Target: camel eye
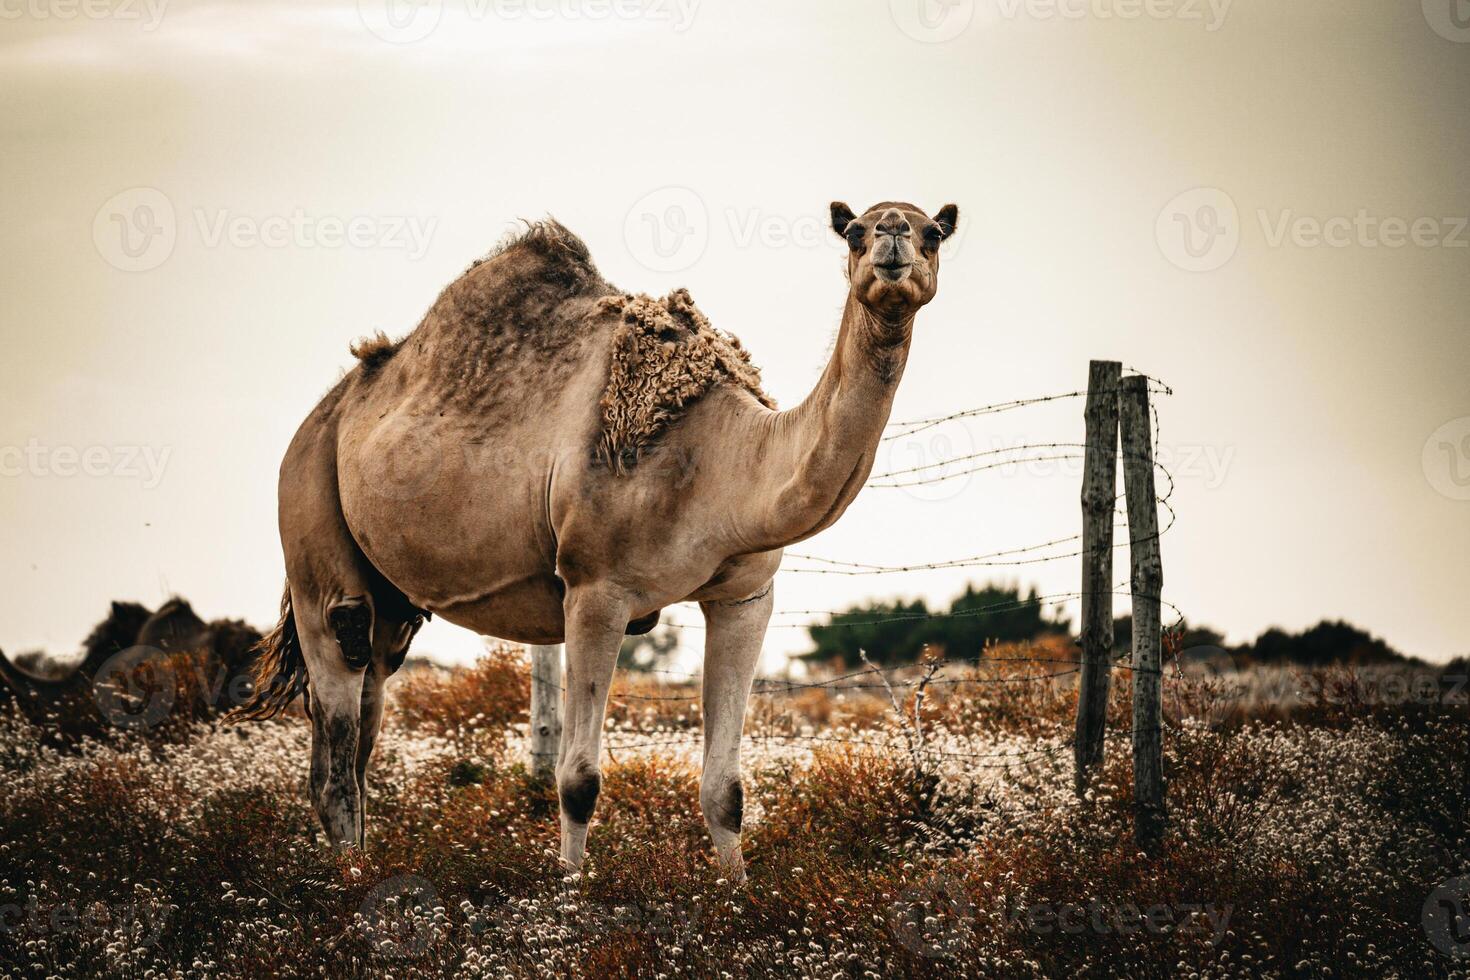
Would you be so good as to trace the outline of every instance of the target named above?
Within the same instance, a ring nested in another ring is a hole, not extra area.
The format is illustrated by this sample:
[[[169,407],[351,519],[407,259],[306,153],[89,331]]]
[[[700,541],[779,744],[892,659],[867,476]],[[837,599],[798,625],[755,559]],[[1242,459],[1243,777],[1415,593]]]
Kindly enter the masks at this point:
[[[844,233],[851,250],[855,252],[863,251],[865,230],[858,222],[852,222]]]
[[[944,240],[944,233],[940,226],[936,224],[930,224],[925,229],[923,233],[923,240],[925,251],[934,251],[938,249]]]

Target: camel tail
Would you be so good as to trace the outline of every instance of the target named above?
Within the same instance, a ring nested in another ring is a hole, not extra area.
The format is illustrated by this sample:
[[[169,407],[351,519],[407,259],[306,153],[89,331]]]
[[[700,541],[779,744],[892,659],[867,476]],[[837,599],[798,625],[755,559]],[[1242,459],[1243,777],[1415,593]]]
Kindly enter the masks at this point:
[[[230,721],[269,719],[277,715],[305,690],[307,677],[304,658],[295,622],[288,582],[281,603],[281,615],[277,626],[253,647],[254,660],[251,667],[252,690],[246,701],[229,713]]]

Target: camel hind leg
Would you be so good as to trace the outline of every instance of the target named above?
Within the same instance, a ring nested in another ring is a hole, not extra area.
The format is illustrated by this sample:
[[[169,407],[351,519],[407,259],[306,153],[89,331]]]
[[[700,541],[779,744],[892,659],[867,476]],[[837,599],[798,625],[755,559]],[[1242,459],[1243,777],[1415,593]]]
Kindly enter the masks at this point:
[[[418,611],[365,559],[343,518],[337,481],[335,420],[329,406],[317,411],[297,432],[282,464],[279,489],[280,527],[295,624],[306,672],[312,728],[310,796],[330,843],[336,847],[359,845],[364,838],[363,792],[367,765],[381,720],[383,679],[378,662],[396,667],[418,621]]]
[[[330,843],[335,847],[362,846],[365,840],[365,796],[367,771],[383,718],[386,681],[400,666],[421,619],[395,596],[385,596],[347,569],[338,569],[339,583],[332,586],[291,584],[293,609],[307,676],[312,732],[310,796]]]
[[[415,614],[407,622],[390,619],[384,613],[384,603],[379,602],[373,637],[373,651],[372,662],[364,674],[360,706],[359,729],[355,768],[358,791],[358,846],[365,846],[367,776],[372,754],[377,742],[384,714],[387,682],[402,664],[412,640],[422,622]]]
[[[337,601],[325,609],[325,615],[303,615],[297,603],[297,622],[311,697],[312,747],[309,794],[330,844],[335,847],[364,846],[366,837],[366,798],[367,774],[384,715],[387,680],[402,662],[416,625],[371,617],[372,605],[356,596]]]
[[[360,839],[361,799],[356,772],[364,672],[350,666],[329,623],[329,610],[316,597],[305,595],[293,582],[292,589],[296,623],[307,672],[312,733],[309,795],[331,846],[339,848],[355,845]]]

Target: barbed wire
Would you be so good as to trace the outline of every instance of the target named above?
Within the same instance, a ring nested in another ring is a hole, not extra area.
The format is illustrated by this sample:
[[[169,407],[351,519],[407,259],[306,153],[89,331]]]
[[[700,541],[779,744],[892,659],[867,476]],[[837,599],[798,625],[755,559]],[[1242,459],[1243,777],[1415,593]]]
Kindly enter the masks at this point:
[[[818,689],[839,694],[849,691],[925,689],[930,686],[1007,685],[1054,682],[1081,672],[1081,660],[1055,657],[981,656],[863,668],[815,681],[756,679],[749,694],[755,697],[771,697]],[[907,487],[936,483],[983,470],[1034,463],[1085,459],[1085,453],[1056,451],[1088,449],[1085,442],[1028,443],[975,452],[937,462],[876,474],[866,485],[873,487]],[[974,567],[1020,566],[1087,556],[1093,549],[1082,548],[1038,556],[1034,553],[1081,542],[1081,533],[1034,544],[937,562],[888,565],[788,552],[787,557],[829,567],[781,569],[796,574],[874,575]],[[1067,592],[1010,600],[946,612],[898,611],[869,618],[853,618],[854,612],[802,609],[776,611],[773,618],[824,617],[828,622],[772,622],[770,628],[833,630],[974,617],[1081,599],[1086,592]],[[1072,750],[1074,735],[1070,730],[1054,737],[1055,744],[1031,750],[957,753],[922,746],[919,750],[926,758],[962,758],[978,769],[1009,769],[1043,757]],[[1082,390],[980,406],[933,418],[890,423],[886,443],[950,422],[1089,394]],[[1164,536],[1179,519],[1170,501],[1178,487],[1171,471],[1156,459],[1118,448],[1117,459],[1147,459],[1166,484],[1154,502],[1168,514],[1164,526],[1151,536],[1117,541],[1127,522],[1115,523],[1113,551]],[[887,740],[767,732],[744,734],[742,740],[816,744],[839,743],[886,750],[906,747],[895,738]],[[698,743],[703,733],[692,729],[681,734],[610,732],[609,751]],[[699,702],[702,694],[698,690],[673,693],[612,692],[613,702]],[[913,480],[901,479],[995,456],[1039,452],[1053,454],[1004,459]],[[1146,669],[1129,664],[1130,650],[1110,657],[1109,668],[1156,675],[1164,674],[1168,666]],[[1150,394],[1173,395],[1172,388],[1160,380],[1130,367],[1126,370],[1145,379]],[[1150,400],[1152,447],[1158,447],[1162,424],[1156,401]],[[1183,629],[1184,613],[1171,602],[1151,595],[1176,616],[1167,633]],[[1002,666],[1021,664],[1062,668],[1002,675]],[[687,684],[702,678],[702,673],[654,669],[646,673],[682,677]],[[940,676],[951,666],[977,672],[989,667],[993,676]],[[1180,644],[1171,644],[1176,679],[1183,680]],[[891,673],[925,670],[923,678],[889,680]],[[1134,596],[1125,580],[1105,594]],[[1105,734],[1106,739],[1133,737],[1132,729]],[[976,759],[1004,758],[1000,765],[974,764]],[[667,623],[673,629],[703,629],[695,624]],[[1113,513],[1128,516],[1117,505],[1124,495],[1114,495]]]
[[[952,463],[1026,449],[1043,449],[1075,447],[1086,450],[1085,444],[1042,443],[992,449],[904,470],[879,474],[866,483],[865,487],[883,489],[908,488],[932,485],[975,473],[1007,467],[1045,462],[1085,460],[1085,452],[1001,460],[921,479],[898,481],[890,478],[927,469],[948,465]],[[1168,487],[1164,496],[1172,496],[1175,481],[1171,471],[1156,459],[1152,459],[1150,464],[1165,477]],[[1147,457],[1119,449],[1117,456],[1122,459]]]
[[[1068,731],[1047,737],[1056,740],[1054,744],[1030,749],[983,752],[955,752],[924,746],[917,749],[921,757],[935,759],[961,759],[971,763],[967,768],[973,770],[999,769],[1008,770],[1022,765],[1029,766],[1042,759],[1073,751],[1073,732]],[[866,738],[851,738],[838,735],[811,735],[807,734],[762,732],[742,734],[742,741],[761,742],[842,744],[882,750],[907,749],[907,744],[896,739],[883,741]],[[642,733],[614,730],[604,733],[609,736],[632,735],[637,740],[605,741],[603,747],[609,751],[632,750],[673,746],[697,747],[703,741],[703,733],[692,729],[685,733],[654,733],[659,737],[641,737]],[[1140,734],[1163,731],[1162,727],[1141,729],[1123,729],[1104,733],[1103,740],[1131,739],[1135,732]],[[1003,763],[972,763],[984,759],[1005,759]]]
[[[1086,395],[1086,390],[1078,390],[1037,397],[1009,401],[971,408],[941,416],[930,418],[886,423],[886,427],[901,430],[881,437],[881,442],[887,442],[913,435],[942,424],[960,419],[995,414],[1017,408],[1043,403],[1063,400]]]
[[[819,689],[837,692],[884,689],[908,689],[923,686],[959,686],[969,684],[1018,684],[1048,681],[1078,673],[1081,668],[1081,660],[1053,657],[981,656],[868,667],[813,681],[784,681],[757,678],[752,687],[750,696],[767,696]],[[887,675],[903,671],[920,670],[932,665],[939,671],[949,666],[976,669],[983,667],[999,668],[1003,664],[1066,665],[1064,670],[1006,676],[978,677],[932,677],[927,679],[888,681]],[[685,702],[702,700],[699,692],[672,694],[646,694],[629,691],[616,691],[609,696],[615,702],[644,701]],[[1110,669],[1142,674],[1162,674],[1164,669],[1154,670],[1137,667],[1125,661],[1131,657],[1131,651],[1126,650],[1112,655]],[[703,680],[702,673],[651,669],[641,672],[676,677],[687,683]],[[1172,630],[1183,623],[1182,614],[1175,605],[1161,599],[1161,603],[1179,615]],[[883,683],[860,683],[861,679],[876,675],[884,677]],[[1174,661],[1180,680],[1183,676],[1176,653]],[[566,690],[561,685],[552,685],[556,690]]]
[[[921,667],[925,664],[913,662],[875,667],[867,666],[815,682],[794,682],[808,687],[827,686],[844,680],[855,679],[878,672],[886,674]],[[971,666],[992,663],[1062,663],[1075,664],[1076,661],[1057,658],[992,658],[983,656],[940,660],[941,666]],[[702,678],[702,673],[659,669],[648,669],[640,673],[655,674],[678,677],[690,681]],[[756,683],[761,683],[763,679],[757,678]]]
[[[886,427],[900,430],[884,436],[880,441],[887,442],[906,437],[951,421],[966,418],[995,414],[1017,408],[1086,396],[1089,391],[1082,389],[1049,395],[1014,400],[975,407],[937,417],[893,422],[889,422]],[[1150,375],[1127,368],[1128,372],[1147,378],[1149,393],[1167,396],[1174,394],[1172,388]],[[1122,393],[1122,387],[1114,389],[1102,389],[1101,394]]]
[[[1017,567],[1085,556],[1099,550],[1119,550],[1159,538],[1173,528],[1178,516],[1166,497],[1156,497],[1156,504],[1166,510],[1168,518],[1164,526],[1156,534],[1134,539],[1118,540],[1117,532],[1127,528],[1127,524],[1114,524],[1114,544],[1107,549],[1080,549],[1057,554],[1007,561],[998,561],[994,559],[1060,546],[1081,540],[1082,534],[1077,534],[1037,544],[959,559],[929,563],[891,566],[850,562],[801,553],[786,553],[789,557],[838,566],[833,568],[782,568],[783,572],[794,574],[822,574],[854,576],[977,567]]]
[[[1009,684],[1032,683],[1064,677],[1079,672],[1080,666],[1074,661],[1065,661],[1072,664],[1070,668],[1058,671],[1009,677],[979,678],[939,678],[928,681],[926,686],[958,686],[966,684]],[[882,683],[834,685],[828,682],[782,683],[762,688],[751,688],[751,696],[770,696],[817,689],[840,692],[860,690],[882,690],[887,688]],[[608,696],[612,701],[697,701],[703,698],[699,692],[669,695],[652,695],[616,690]],[[905,689],[918,687],[921,681],[890,684],[894,688]],[[1032,661],[1020,659],[1012,662],[1048,662],[1042,660]],[[907,670],[915,665],[904,665]]]
[[[805,629],[814,625],[826,628],[850,627],[939,618],[965,618],[984,615],[994,612],[1012,611],[1036,604],[1059,604],[1063,601],[1081,598],[1085,593],[1079,591],[1030,597],[945,613],[925,611],[887,615],[880,619],[828,624],[798,623],[771,623],[768,628],[783,629]],[[849,616],[849,612],[830,610],[777,610],[772,616],[823,616],[831,618]],[[702,624],[664,623],[667,628],[695,630],[705,630]]]
[[[772,623],[768,628],[779,629],[840,629],[937,619],[959,619],[986,615],[996,612],[1014,611],[1034,605],[1059,605],[1063,602],[1079,599],[1091,593],[1076,591],[1035,596],[947,612],[931,611],[885,614],[876,619],[855,620],[845,619],[855,614],[850,611],[801,609],[776,611],[772,616],[816,616],[832,618],[843,617],[845,621],[824,623],[803,622],[799,623]],[[671,622],[664,624],[667,628],[701,631],[706,628],[699,624]],[[1104,594],[1132,597],[1132,593],[1126,581]],[[1183,612],[1176,606],[1160,597],[1160,603],[1178,615],[1176,625],[1183,620]]]
[[[1013,557],[1081,541],[1080,533],[1036,544],[1006,549],[965,558],[937,562],[890,565],[846,561],[800,552],[786,552],[789,558],[832,566],[828,568],[791,568],[782,570],[797,574],[866,575],[973,567],[1016,567],[1086,556],[1090,551],[1083,549],[1024,559]],[[901,480],[896,478],[997,455],[1063,449],[1087,449],[1087,443],[1054,442],[1024,444],[981,451],[904,469],[893,470],[870,477],[867,486],[897,488],[927,485],[986,470],[1041,462],[1085,459],[1085,454],[1072,453],[1001,460],[921,479]],[[1117,457],[1147,459],[1166,482],[1164,493],[1156,496],[1156,504],[1165,508],[1168,514],[1166,525],[1154,536],[1114,543],[1114,550],[1139,544],[1152,537],[1161,537],[1177,522],[1177,515],[1170,503],[1177,486],[1172,472],[1155,458],[1127,452],[1119,447]],[[955,419],[1075,396],[1077,391],[1034,399],[1025,399],[972,409],[938,418],[898,424],[912,427],[900,435]],[[1151,401],[1153,447],[1159,444],[1161,425],[1156,402]],[[1136,372],[1149,379],[1150,391],[1172,395],[1172,388],[1152,376]],[[1127,524],[1114,524],[1115,537]],[[1114,495],[1114,512],[1119,513],[1116,503],[1123,496]]]

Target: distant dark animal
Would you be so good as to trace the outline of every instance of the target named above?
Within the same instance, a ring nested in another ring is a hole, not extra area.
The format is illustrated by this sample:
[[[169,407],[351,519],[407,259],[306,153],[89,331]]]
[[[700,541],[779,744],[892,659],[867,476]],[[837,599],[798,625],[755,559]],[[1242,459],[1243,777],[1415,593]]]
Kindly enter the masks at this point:
[[[197,684],[192,686],[202,703],[194,706],[205,711],[226,709],[250,695],[253,648],[261,640],[261,633],[239,620],[204,621],[186,600],[174,596],[155,611],[134,602],[113,602],[108,617],[96,626],[83,644],[83,655],[74,667],[58,669],[44,664],[38,669],[24,669],[0,653],[0,707],[9,702],[18,703],[23,714],[36,723],[61,723],[62,727],[85,729],[98,720],[94,702],[94,686],[114,656],[139,647],[145,657],[190,653],[202,655],[188,665],[197,675]]]

